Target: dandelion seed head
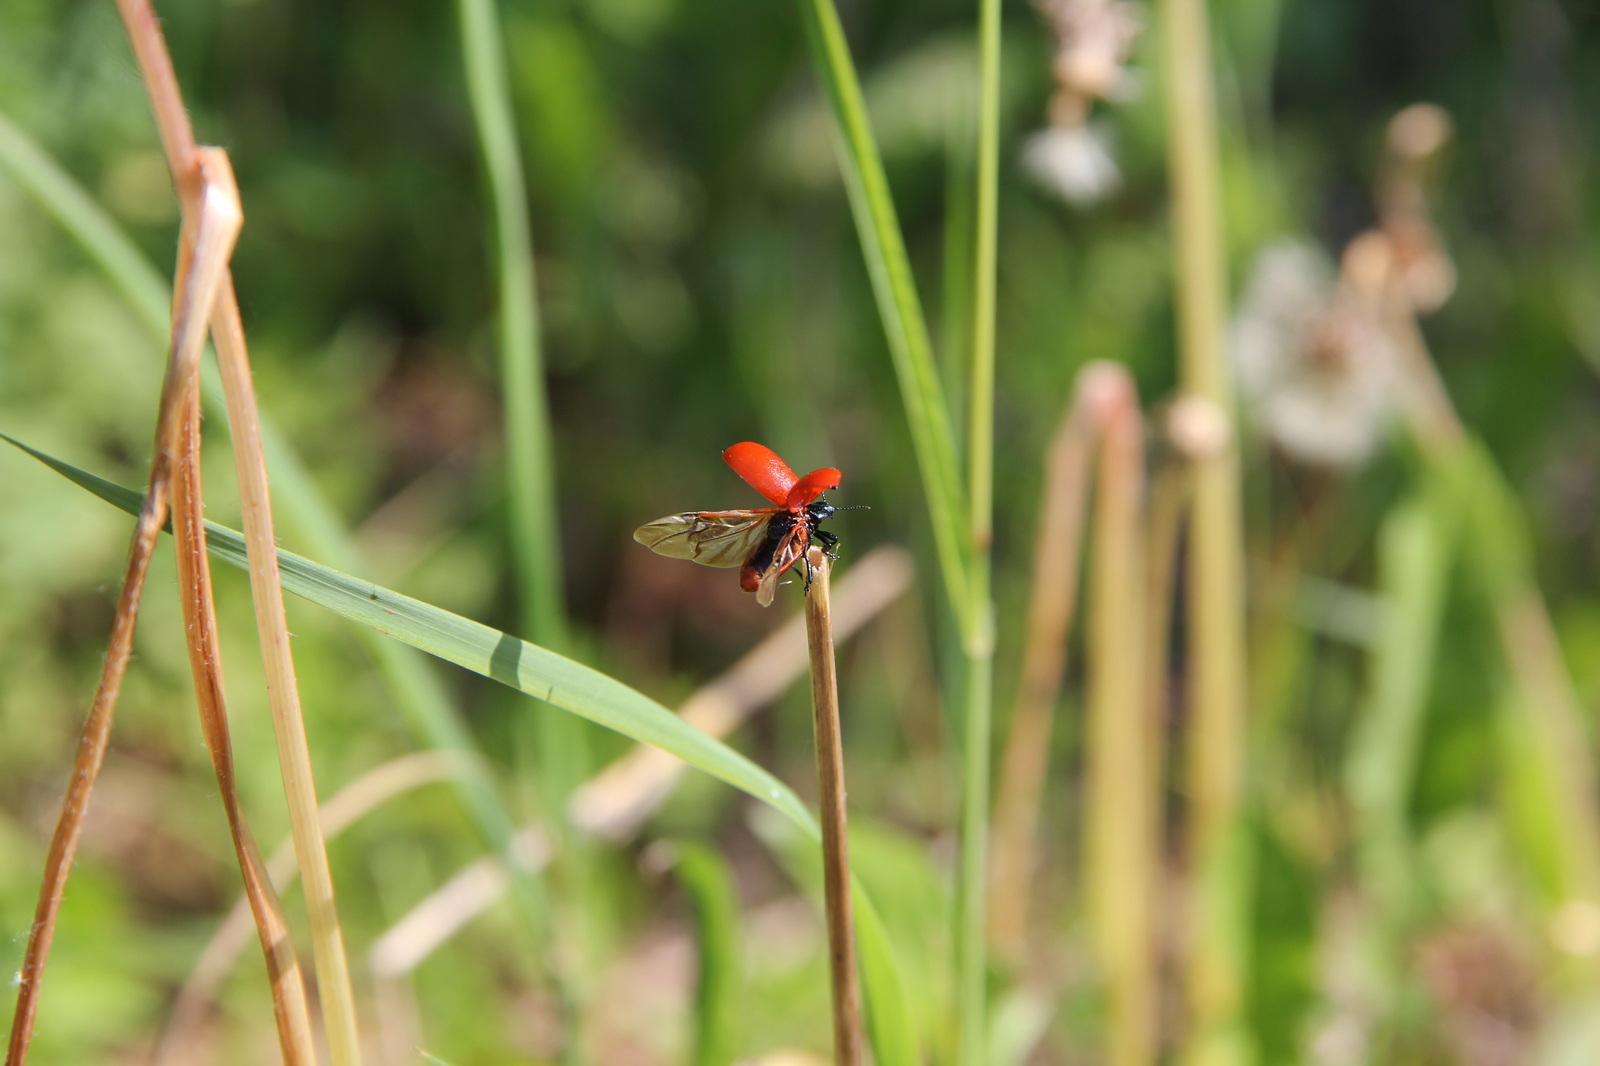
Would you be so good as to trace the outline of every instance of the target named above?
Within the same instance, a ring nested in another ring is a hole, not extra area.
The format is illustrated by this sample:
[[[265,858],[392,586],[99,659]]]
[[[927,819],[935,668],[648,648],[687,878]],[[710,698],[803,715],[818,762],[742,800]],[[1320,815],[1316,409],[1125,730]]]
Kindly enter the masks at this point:
[[[1396,381],[1394,348],[1370,301],[1354,283],[1338,287],[1330,263],[1318,250],[1295,244],[1270,247],[1259,258],[1232,329],[1232,345],[1240,392],[1263,432],[1293,461],[1313,466],[1349,468],[1364,462],[1376,448],[1392,411]]]

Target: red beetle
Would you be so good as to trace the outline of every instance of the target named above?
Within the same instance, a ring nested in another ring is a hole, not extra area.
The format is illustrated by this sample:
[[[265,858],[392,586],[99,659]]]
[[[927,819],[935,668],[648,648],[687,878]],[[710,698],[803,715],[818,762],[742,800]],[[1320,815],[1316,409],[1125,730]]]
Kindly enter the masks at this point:
[[[774,451],[754,442],[741,442],[725,450],[722,456],[737,474],[777,506],[763,509],[682,513],[661,518],[638,528],[633,539],[659,554],[716,567],[740,567],[740,587],[755,594],[762,607],[772,604],[779,576],[804,559],[814,539],[831,553],[838,537],[818,527],[837,510],[822,495],[839,484],[842,472],[833,468],[817,469],[800,478]],[[811,575],[807,561],[807,585]]]

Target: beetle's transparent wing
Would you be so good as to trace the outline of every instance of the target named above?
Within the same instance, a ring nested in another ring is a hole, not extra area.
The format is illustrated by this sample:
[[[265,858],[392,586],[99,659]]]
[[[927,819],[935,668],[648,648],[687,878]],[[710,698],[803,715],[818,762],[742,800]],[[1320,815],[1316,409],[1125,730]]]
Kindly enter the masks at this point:
[[[716,512],[691,512],[663,517],[640,527],[634,534],[634,539],[659,554],[715,567],[740,567],[761,544],[772,519],[781,508]]]

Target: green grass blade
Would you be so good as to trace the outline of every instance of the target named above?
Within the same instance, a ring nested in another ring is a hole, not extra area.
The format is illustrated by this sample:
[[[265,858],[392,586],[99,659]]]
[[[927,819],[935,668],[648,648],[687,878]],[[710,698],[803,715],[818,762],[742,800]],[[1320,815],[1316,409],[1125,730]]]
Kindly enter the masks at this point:
[[[965,628],[971,617],[967,565],[970,548],[965,532],[965,507],[949,411],[881,159],[870,126],[858,78],[832,0],[800,0],[808,43],[832,113],[843,178],[892,358],[930,512],[942,576],[957,619]]]
[[[1566,899],[1600,901],[1600,821],[1591,802],[1596,790],[1584,712],[1537,581],[1531,535],[1518,497],[1481,440],[1470,438],[1457,454],[1434,457],[1429,472],[1457,504],[1463,525],[1462,557],[1474,585],[1493,611],[1514,691],[1506,706],[1526,720],[1508,725],[1509,735],[1529,744],[1529,757],[1538,759],[1548,801],[1541,806],[1551,820],[1548,830],[1558,842],[1560,890]],[[1508,800],[1520,789],[1514,762]],[[1517,752],[1508,745],[1507,758],[1515,760]]]
[[[693,1066],[727,1066],[735,1060],[738,1049],[743,980],[740,950],[738,898],[730,866],[717,851],[698,843],[677,843],[677,855],[676,874],[690,900],[695,917],[699,963],[695,1005],[696,1027],[694,1049],[689,1059]]]
[[[492,628],[285,551],[278,552],[284,588],[343,617],[638,741],[658,748],[764,802],[782,814],[813,842],[820,842],[819,824],[795,793],[770,773],[637,691],[596,670]],[[904,982],[876,909],[858,881],[854,888],[858,911],[858,939],[875,1057],[880,1066],[917,1066],[920,1060]],[[97,496],[133,515],[139,511],[140,495],[1,435],[4,439]],[[215,558],[243,569],[248,563],[242,534],[208,521],[208,548]],[[814,849],[805,849],[810,862],[820,862]]]
[[[534,643],[558,651],[569,649],[553,451],[541,340],[535,264],[525,180],[514,122],[503,35],[494,0],[460,0],[457,5],[464,72],[493,208],[493,232],[498,280],[499,361],[503,394],[510,552],[523,631]],[[518,722],[519,733],[532,741],[532,759],[518,759],[519,772],[531,772],[546,822],[560,839],[559,859],[551,874],[557,892],[570,899],[590,896],[588,850],[582,841],[566,831],[566,797],[590,772],[585,723],[569,715],[543,714]],[[586,930],[594,908],[576,908],[579,956],[587,961],[594,938]],[[520,742],[516,746],[519,756],[531,745]]]
[[[854,889],[858,964],[866,992],[867,1026],[875,1061],[882,1066],[918,1066],[922,1062],[916,1025],[902,973],[881,916],[857,878]]]
[[[167,339],[170,291],[167,282],[119,227],[58,163],[0,112],[0,167],[74,238],[128,302],[155,342],[151,351],[160,358]],[[360,628],[358,636],[374,660],[396,703],[421,741],[434,749],[481,754],[431,668],[411,649]],[[295,452],[263,414],[262,441],[273,485],[274,502],[292,530],[311,550],[339,570],[359,570],[359,560],[338,516],[327,504]],[[479,757],[467,761],[474,772],[456,780],[465,805],[489,846],[507,855],[515,825]],[[203,397],[215,425],[226,425],[224,398],[215,365],[207,361],[202,368]],[[536,914],[538,907],[526,872],[514,863],[522,906]]]
[[[1243,828],[1246,675],[1244,543],[1240,455],[1232,445],[1195,462],[1187,539],[1187,599],[1189,850],[1196,873],[1191,882],[1195,932],[1183,963],[1190,1023],[1179,1058],[1190,1064],[1241,1066],[1254,1056],[1244,997],[1249,950],[1250,836]],[[1225,346],[1227,323],[1227,267],[1208,0],[1163,0],[1157,7],[1162,39],[1178,347],[1181,393],[1208,401],[1231,420],[1234,407],[1231,369]]]
[[[777,808],[816,840],[821,838],[816,821],[791,789],[750,760],[686,722],[660,704],[605,674],[508,634],[369,582],[334,570],[288,551],[279,551],[284,588],[343,617],[641,742],[655,746]],[[138,512],[141,496],[1,435],[5,439],[99,497],[134,515]],[[207,523],[211,555],[241,569],[248,565],[242,536],[229,528]]]
[[[526,187],[513,120],[502,33],[493,0],[459,0],[458,9],[466,80],[492,198],[499,287],[500,366],[503,386],[513,559],[517,570],[527,631],[532,640],[551,648],[565,648],[568,639],[562,602],[561,555],[556,514],[553,448],[544,378],[533,247],[526,200]]]
[[[153,336],[164,346],[169,328],[169,285],[136,246],[65,170],[7,116],[0,112],[0,167],[47,211],[99,263],[113,286],[121,293]],[[214,377],[211,382],[220,390],[220,385]],[[220,410],[220,391],[216,395]]]
[[[962,747],[963,773],[957,961],[958,1064],[980,1066],[987,1061],[987,888],[994,644],[991,595],[991,555],[993,502],[996,281],[998,189],[1000,38],[999,0],[980,0],[979,33],[979,116],[972,318],[971,371],[969,380],[968,455],[969,532],[972,548],[968,579],[970,617],[965,624],[968,685]]]
[[[1397,975],[1401,933],[1415,914],[1417,884],[1410,825],[1410,806],[1420,755],[1419,749],[1453,549],[1454,508],[1442,506],[1439,492],[1399,505],[1385,521],[1378,537],[1379,583],[1386,604],[1370,667],[1370,690],[1353,732],[1346,768],[1347,788],[1357,820],[1359,870],[1371,909],[1371,958],[1380,968],[1378,979],[1392,981]]]

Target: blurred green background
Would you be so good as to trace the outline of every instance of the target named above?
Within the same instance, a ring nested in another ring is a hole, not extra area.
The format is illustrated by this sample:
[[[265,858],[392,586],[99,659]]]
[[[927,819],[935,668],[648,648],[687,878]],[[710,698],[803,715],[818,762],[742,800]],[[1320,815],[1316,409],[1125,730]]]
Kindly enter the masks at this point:
[[[735,440],[765,441],[801,470],[832,464],[846,472],[833,503],[871,505],[834,520],[845,562],[886,541],[917,553],[919,589],[842,651],[852,811],[880,841],[861,861],[904,953],[927,950],[925,1017],[943,1001],[956,780],[940,668],[954,657],[906,425],[794,5],[702,0],[509,1],[502,8],[537,258],[575,656],[674,706],[783,619],[737,591],[730,574],[655,558],[629,539],[636,525],[669,512],[757,503],[717,456]],[[200,140],[230,149],[247,215],[234,266],[263,407],[290,438],[366,554],[365,577],[498,627],[517,630],[508,566],[488,204],[463,82],[454,7],[446,3],[171,0],[159,9]],[[1438,169],[1434,216],[1458,274],[1457,292],[1424,326],[1453,399],[1518,493],[1546,596],[1586,715],[1600,699],[1600,197],[1594,116],[1600,113],[1600,13],[1557,0],[1220,0],[1214,7],[1231,291],[1243,292],[1258,251],[1288,236],[1338,251],[1370,223],[1386,121],[1418,100],[1445,107],[1457,132]],[[1345,761],[1373,668],[1371,635],[1318,620],[1317,590],[1374,606],[1378,529],[1416,479],[1416,459],[1400,444],[1339,475],[1306,473],[1252,435],[1245,446],[1250,573],[1310,576],[1312,593],[1253,598],[1251,1035],[1260,1063],[1593,1061],[1595,951],[1560,953],[1541,913],[1537,845],[1519,844],[1493,621],[1465,581],[1450,583],[1406,814],[1419,899],[1393,935],[1394,983],[1344,947],[1353,912],[1379,905],[1358,891]],[[596,846],[583,890],[557,900],[587,931],[568,974],[585,1007],[565,1020],[518,912],[502,903],[423,964],[403,1000],[427,1047],[456,1064],[554,1060],[575,1023],[598,1064],[684,1062],[689,1040],[696,929],[682,890],[648,849],[653,839],[705,839],[726,856],[738,885],[746,972],[735,1053],[828,1052],[824,941],[772,839],[731,789],[690,778],[633,846]],[[1017,150],[1046,114],[1051,40],[1035,10],[1007,5],[1000,202],[996,537],[1000,733],[1015,685],[1045,444],[1087,359],[1123,361],[1153,406],[1174,384],[1171,267],[1157,25],[1142,35],[1130,63],[1141,92],[1095,111],[1113,141],[1123,186],[1094,206],[1067,206],[1027,181]],[[236,892],[237,875],[193,707],[170,556],[159,552],[108,762],[55,942],[34,1062],[144,1062],[179,984]],[[19,453],[4,452],[0,473],[0,972],[20,961],[49,830],[104,644],[131,523]],[[0,176],[0,430],[128,486],[143,483],[159,384],[160,347],[82,251],[17,185]],[[0,7],[0,110],[53,154],[167,273],[178,219],[146,101],[113,6],[105,0],[12,0]],[[853,0],[841,6],[942,360],[962,360],[965,270],[946,256],[946,219],[962,209],[974,62],[971,4]],[[1042,973],[996,980],[1030,1063],[1095,1062],[1096,983],[1083,973],[1077,865],[1077,651],[1055,738],[1040,887],[1050,961]],[[482,848],[452,793],[437,784],[388,803],[331,848],[359,989],[366,945]],[[289,614],[321,792],[417,746],[348,625],[294,600]],[[287,832],[243,577],[218,570],[233,725],[246,804],[265,847]],[[466,714],[521,817],[537,814],[525,701],[480,679],[431,664]],[[275,1061],[261,962],[248,951],[192,1061]],[[808,797],[813,794],[808,694],[800,684],[733,739]],[[239,525],[225,434],[209,427],[208,518]],[[628,748],[591,729],[593,770]],[[930,1052],[948,1061],[940,1021],[928,1022]]]

